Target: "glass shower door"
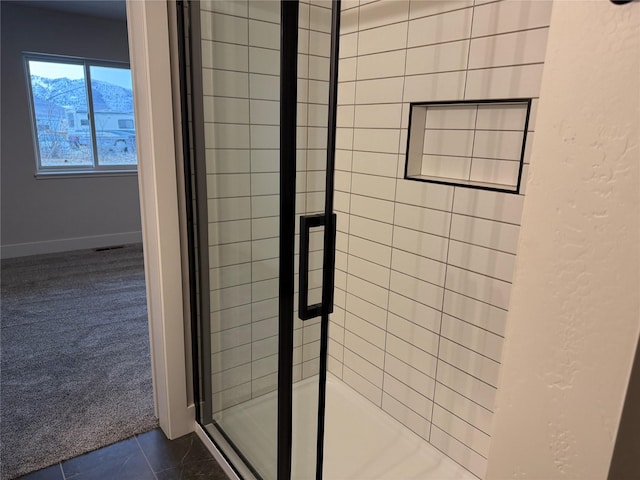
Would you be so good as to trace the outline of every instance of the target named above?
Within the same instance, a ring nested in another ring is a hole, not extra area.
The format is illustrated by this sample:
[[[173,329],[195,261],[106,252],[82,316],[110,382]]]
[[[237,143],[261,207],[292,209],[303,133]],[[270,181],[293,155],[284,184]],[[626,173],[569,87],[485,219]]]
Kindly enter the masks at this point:
[[[317,478],[318,425],[322,425],[322,386],[326,373],[326,342],[320,339],[326,332],[333,267],[332,239],[334,222],[331,213],[332,194],[326,196],[327,165],[327,151],[329,110],[330,84],[331,7],[324,4],[255,0],[218,2],[190,2],[185,5],[185,69],[183,90],[189,93],[190,144],[197,259],[198,320],[196,352],[198,420],[231,462],[241,478],[278,479]],[[303,302],[301,319],[298,311],[300,297]],[[298,297],[299,284],[304,293]]]

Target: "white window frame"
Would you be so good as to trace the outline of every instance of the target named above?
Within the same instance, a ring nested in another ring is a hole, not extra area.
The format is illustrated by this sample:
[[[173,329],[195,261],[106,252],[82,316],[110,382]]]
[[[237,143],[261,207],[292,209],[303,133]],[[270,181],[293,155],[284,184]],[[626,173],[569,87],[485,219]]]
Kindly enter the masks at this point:
[[[98,174],[119,175],[137,174],[139,159],[136,146],[136,164],[128,165],[99,165],[98,152],[94,118],[93,99],[91,84],[90,67],[100,67],[123,68],[131,71],[130,64],[126,62],[110,61],[81,57],[26,52],[23,54],[26,84],[29,95],[29,103],[36,172],[36,177],[71,176],[82,176]],[[42,165],[40,147],[38,139],[38,130],[29,64],[30,61],[36,61],[56,63],[64,63],[82,66],[84,71],[84,77],[87,96],[87,114],[89,119],[93,165],[74,165],[54,166]],[[137,129],[136,131],[136,143],[137,141]]]

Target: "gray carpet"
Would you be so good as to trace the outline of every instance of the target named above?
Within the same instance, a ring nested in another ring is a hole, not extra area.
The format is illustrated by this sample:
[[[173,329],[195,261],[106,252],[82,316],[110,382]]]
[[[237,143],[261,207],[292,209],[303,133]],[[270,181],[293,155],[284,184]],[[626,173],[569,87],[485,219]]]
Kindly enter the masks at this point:
[[[139,244],[118,249],[101,251],[88,250],[3,260],[1,264],[0,383],[0,439],[1,479],[10,479],[149,430],[158,426],[154,414],[142,250]]]

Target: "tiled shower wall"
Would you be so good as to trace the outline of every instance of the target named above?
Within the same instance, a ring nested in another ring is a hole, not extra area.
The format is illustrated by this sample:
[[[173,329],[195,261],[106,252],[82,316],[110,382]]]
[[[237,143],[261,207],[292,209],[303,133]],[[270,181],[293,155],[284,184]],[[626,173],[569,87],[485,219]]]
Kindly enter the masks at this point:
[[[409,102],[533,97],[523,176],[526,181],[551,8],[551,1],[469,1],[405,0],[364,2],[344,1],[341,23],[335,206],[338,213],[335,310],[330,327],[329,371],[480,478],[484,475],[490,440],[492,418],[524,192],[519,195],[403,180]]]
[[[201,1],[203,101],[206,143],[211,319],[213,413],[272,391],[277,388],[279,211],[280,5],[278,1],[256,0],[241,1]],[[315,213],[324,209],[330,30],[331,4],[313,2],[300,4],[298,91],[297,215]],[[294,334],[294,379],[298,381],[318,373],[320,323],[316,320],[303,322],[296,320]],[[310,271],[310,301],[318,300],[322,264],[321,231],[311,237]],[[296,266],[298,238],[296,234]]]

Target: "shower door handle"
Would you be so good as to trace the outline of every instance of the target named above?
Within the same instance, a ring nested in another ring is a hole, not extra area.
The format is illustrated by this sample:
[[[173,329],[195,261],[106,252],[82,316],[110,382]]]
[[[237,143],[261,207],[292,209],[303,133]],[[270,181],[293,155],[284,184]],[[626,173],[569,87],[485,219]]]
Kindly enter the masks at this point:
[[[326,306],[328,314],[333,312],[334,262],[329,259],[335,259],[335,255],[327,255],[330,250],[332,253],[335,248],[336,226],[336,213],[329,216],[329,225],[327,225],[327,217],[324,213],[323,214],[300,216],[300,244],[299,267],[299,294],[298,315],[301,320],[306,320],[320,316],[323,312],[323,304],[319,303],[312,305],[308,305],[309,267],[309,240],[311,228],[323,226],[330,229],[332,234],[330,236],[331,240],[329,245],[324,245],[323,265],[323,269],[331,268],[330,285],[322,285],[323,291],[326,287],[330,289],[330,300]]]

